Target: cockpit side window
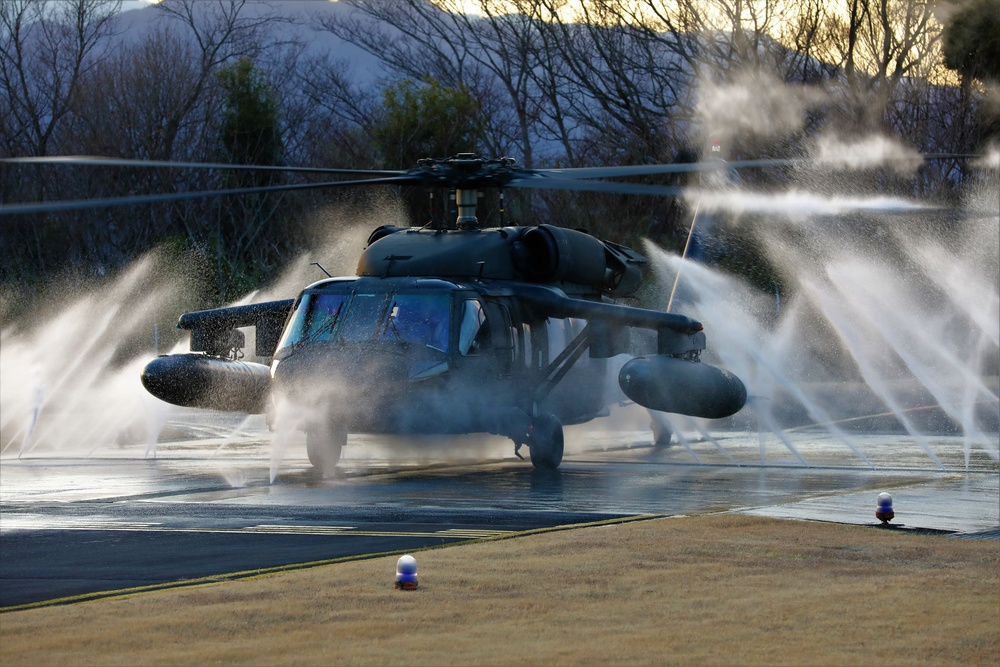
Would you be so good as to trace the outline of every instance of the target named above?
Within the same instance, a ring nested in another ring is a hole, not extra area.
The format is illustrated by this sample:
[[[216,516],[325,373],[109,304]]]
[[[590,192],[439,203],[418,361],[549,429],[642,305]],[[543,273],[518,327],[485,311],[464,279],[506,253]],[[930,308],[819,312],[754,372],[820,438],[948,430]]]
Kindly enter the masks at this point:
[[[482,303],[474,299],[468,299],[464,301],[459,334],[459,352],[464,356],[478,355],[486,351],[489,346],[490,336],[489,324]]]
[[[313,295],[307,293],[302,295],[296,303],[292,314],[276,347],[276,351],[281,350],[286,347],[291,345],[301,339],[302,331],[305,324],[308,305]]]

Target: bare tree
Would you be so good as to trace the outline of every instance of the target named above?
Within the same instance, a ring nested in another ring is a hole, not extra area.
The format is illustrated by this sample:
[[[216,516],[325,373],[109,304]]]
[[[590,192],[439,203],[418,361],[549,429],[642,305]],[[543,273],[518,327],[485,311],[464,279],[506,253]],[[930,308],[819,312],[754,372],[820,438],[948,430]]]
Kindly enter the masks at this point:
[[[490,149],[500,152],[512,143],[519,149],[521,161],[530,167],[534,161],[532,132],[537,96],[531,85],[537,38],[536,22],[531,16],[516,10],[532,3],[522,0],[512,3],[490,0],[479,0],[480,17],[465,13],[461,1],[447,0],[434,4],[421,0],[366,1],[345,0],[355,11],[349,14],[318,17],[320,27],[376,56],[392,71],[418,81],[431,78],[449,87],[462,86],[474,92],[485,106],[502,98],[513,117],[513,128],[494,121],[491,133],[486,139]]]
[[[846,78],[845,110],[851,126],[869,131],[891,130],[896,121],[886,115],[892,113],[891,104],[903,80],[929,74],[930,69],[938,66],[941,34],[941,26],[934,18],[934,4],[929,0],[847,0],[846,21],[835,14],[828,18],[834,28],[834,40],[832,53],[843,66]]]
[[[649,161],[665,159],[665,147],[676,139],[674,121],[683,102],[684,92],[691,81],[692,71],[675,53],[680,47],[671,44],[671,37],[658,34],[649,25],[636,21],[634,4],[609,1],[582,4],[567,17],[561,2],[554,0],[539,0],[546,20],[541,23],[550,60],[556,60],[563,74],[561,101],[557,106],[565,111],[576,128],[575,160]]]
[[[66,136],[74,105],[81,92],[81,82],[100,61],[114,33],[114,16],[120,4],[117,0],[68,0],[62,3],[43,0],[3,0],[0,6],[0,153],[11,156],[41,156],[60,151]],[[5,230],[7,255],[2,263],[4,275],[36,275],[48,270],[65,268],[66,233],[46,220],[35,218],[18,221]],[[0,201],[14,196],[21,200],[42,199],[64,189],[68,185],[65,180],[52,178],[49,170],[37,167],[28,169],[13,169],[0,171]]]
[[[270,29],[285,18],[248,0],[166,0],[158,6],[162,23],[145,33],[117,42],[115,52],[99,52],[97,36],[110,33],[110,17],[102,28],[55,31],[66,7],[75,6],[83,17],[96,11],[97,0],[75,0],[71,3],[56,3],[39,13],[42,3],[3,3],[5,33],[4,82],[9,89],[23,77],[22,90],[50,94],[48,116],[30,107],[25,119],[40,118],[28,136],[35,141],[18,152],[92,153],[141,159],[218,160],[225,157],[220,133],[226,101],[218,72],[243,57],[280,60],[282,41]],[[37,251],[25,264],[43,272],[47,266],[81,263],[112,268],[126,263],[153,244],[169,237],[201,249],[215,260],[220,295],[233,296],[237,276],[249,265],[264,271],[273,264],[274,244],[263,238],[278,209],[278,200],[261,196],[228,203],[202,200],[41,216],[7,234],[31,234],[33,242],[16,244]],[[201,170],[34,168],[9,169],[25,182],[12,184],[4,175],[4,188],[24,200],[28,184],[42,195],[82,198],[163,191],[212,189],[225,183],[226,174]],[[87,44],[73,52],[83,53],[69,64],[67,44]],[[23,96],[15,90],[13,110],[20,115]],[[47,240],[58,229],[59,244]]]
[[[162,26],[148,33],[144,39],[122,45],[88,76],[75,108],[78,130],[73,140],[74,152],[155,160],[175,156],[175,145],[183,146],[182,156],[195,158],[207,142],[206,127],[189,113],[184,113],[198,97],[197,89],[202,75],[193,45],[168,26]]]
[[[297,151],[293,150],[297,163],[314,166],[355,165],[359,168],[375,168],[379,166],[379,159],[374,153],[370,126],[379,106],[378,92],[371,87],[359,85],[350,75],[350,65],[346,61],[332,59],[327,53],[304,58],[293,77],[296,91],[298,126],[302,142]],[[292,124],[290,117],[286,122]]]
[[[80,81],[100,60],[114,31],[114,17],[120,6],[120,0],[67,0],[56,2],[45,0],[4,0],[0,5],[0,100],[4,121],[0,128],[0,145],[8,155],[46,155],[71,111],[80,89]]]
[[[810,84],[822,83],[831,79],[837,72],[837,66],[826,61],[833,44],[833,38],[829,25],[831,14],[829,7],[823,0],[803,0],[797,4],[798,10],[789,20],[779,26],[777,38],[780,43],[788,48],[787,55],[786,80]]]
[[[163,16],[181,25],[194,46],[196,76],[186,95],[167,118],[162,134],[162,155],[157,156],[164,159],[173,157],[178,133],[186,119],[217,83],[215,76],[220,68],[241,58],[254,59],[271,43],[267,41],[267,29],[276,23],[287,20],[275,12],[270,10],[255,15],[248,11],[248,0],[216,0],[208,2],[199,2],[195,0],[164,0],[156,6]]]

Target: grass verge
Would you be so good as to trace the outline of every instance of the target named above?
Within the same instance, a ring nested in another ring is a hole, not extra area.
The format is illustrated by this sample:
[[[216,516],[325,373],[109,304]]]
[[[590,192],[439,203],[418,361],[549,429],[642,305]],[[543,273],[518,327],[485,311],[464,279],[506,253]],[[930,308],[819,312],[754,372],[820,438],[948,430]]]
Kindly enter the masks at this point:
[[[773,665],[931,664],[994,665],[1000,652],[1000,542],[905,534],[862,527],[734,515],[711,515],[600,526],[418,552],[420,590],[405,593],[392,589],[395,556],[330,565],[258,578],[0,615],[0,665],[306,664],[386,665],[626,664]]]

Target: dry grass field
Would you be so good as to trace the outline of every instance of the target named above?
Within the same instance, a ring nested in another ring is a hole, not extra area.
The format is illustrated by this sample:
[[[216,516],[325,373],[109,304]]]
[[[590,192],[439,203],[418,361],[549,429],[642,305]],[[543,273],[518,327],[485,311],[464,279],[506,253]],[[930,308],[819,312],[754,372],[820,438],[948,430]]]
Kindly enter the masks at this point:
[[[835,524],[787,521],[739,515],[713,515],[644,521],[571,530],[415,552],[420,570],[420,590],[407,592],[393,590],[395,556],[339,564],[232,582],[0,615],[0,665],[202,665],[219,664],[376,665],[675,664],[722,665],[1000,665],[1000,541],[955,539]]]

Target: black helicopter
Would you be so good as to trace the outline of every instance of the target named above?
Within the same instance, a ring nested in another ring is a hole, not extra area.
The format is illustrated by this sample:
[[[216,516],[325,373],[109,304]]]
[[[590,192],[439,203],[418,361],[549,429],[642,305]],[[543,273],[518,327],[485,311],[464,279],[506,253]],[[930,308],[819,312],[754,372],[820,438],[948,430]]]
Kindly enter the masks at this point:
[[[707,343],[702,324],[685,316],[626,306],[615,301],[637,291],[645,258],[630,249],[578,231],[546,225],[481,228],[475,216],[479,190],[490,187],[585,186],[612,189],[656,186],[577,180],[604,170],[523,170],[508,159],[488,160],[469,154],[422,162],[412,170],[372,181],[454,187],[458,213],[455,225],[444,228],[378,227],[358,260],[357,277],[325,279],[306,287],[297,298],[183,314],[177,326],[191,332],[191,353],[157,357],[145,367],[141,380],[150,393],[172,404],[248,413],[272,411],[274,401],[283,400],[304,409],[307,449],[311,463],[326,475],[336,464],[349,433],[447,434],[492,433],[511,438],[517,452],[526,444],[535,468],[556,469],[563,457],[563,424],[579,424],[607,414],[612,398],[607,388],[608,360],[617,355],[644,352],[623,365],[617,380],[626,397],[651,410],[708,418],[728,417],[743,408],[746,388],[736,376],[698,360]],[[236,359],[243,342],[240,327],[256,327],[256,356],[270,358],[270,366]],[[632,329],[650,330],[646,350]]]
[[[299,407],[310,460],[323,475],[331,474],[350,433],[407,434],[492,433],[512,439],[516,455],[526,445],[535,468],[558,468],[563,456],[563,426],[603,417],[616,399],[608,385],[611,358],[625,354],[633,357],[619,369],[617,384],[628,398],[649,410],[714,419],[735,415],[747,401],[745,385],[734,374],[699,361],[707,342],[702,324],[686,316],[623,305],[620,300],[638,290],[645,258],[634,250],[578,231],[545,224],[481,228],[475,213],[481,189],[523,187],[675,196],[678,188],[589,179],[719,168],[705,163],[627,167],[532,170],[517,166],[512,159],[485,159],[472,153],[422,161],[409,171],[324,170],[366,178],[323,184],[341,186],[388,184],[453,189],[458,212],[454,224],[406,228],[382,226],[372,232],[353,277],[331,277],[307,286],[296,298],[185,313],[176,326],[191,333],[190,353],[161,356],[146,364],[141,381],[151,394],[174,405],[265,415],[272,425],[278,403]],[[18,213],[188,198],[190,192],[108,200],[6,205],[0,212]],[[245,338],[240,328],[255,328],[255,353],[270,365],[241,360]],[[135,164],[126,160],[89,159],[89,164]],[[302,187],[293,185],[245,189],[240,192]]]

